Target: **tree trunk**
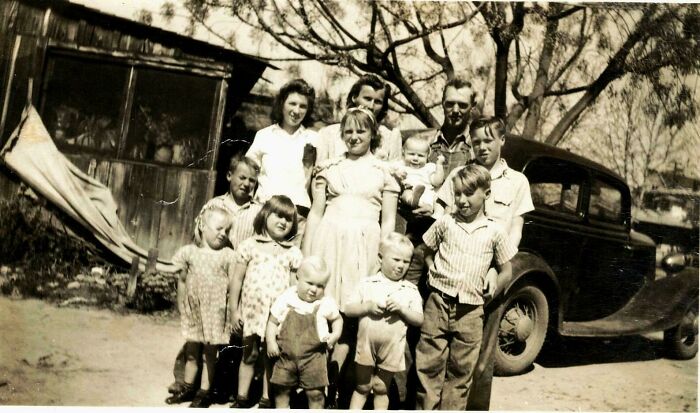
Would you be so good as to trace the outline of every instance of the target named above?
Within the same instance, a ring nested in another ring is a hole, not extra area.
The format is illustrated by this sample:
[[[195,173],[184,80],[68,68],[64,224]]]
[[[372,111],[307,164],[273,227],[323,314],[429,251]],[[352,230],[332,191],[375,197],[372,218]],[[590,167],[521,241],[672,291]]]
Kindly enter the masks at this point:
[[[439,128],[440,124],[413,88],[400,73],[396,73],[394,66],[386,68],[386,76],[385,78],[395,85],[408,101],[415,111],[414,115],[426,126],[434,128]]]
[[[530,104],[528,108],[523,131],[522,136],[528,139],[534,139],[540,125],[541,111],[545,93],[549,79],[549,71],[555,46],[559,20],[555,19],[548,22],[546,28],[543,46],[539,61],[535,82],[531,93],[529,99]],[[553,6],[553,11],[558,12],[559,8]]]
[[[507,114],[506,99],[507,88],[508,56],[510,41],[505,42],[496,42],[497,49],[496,52],[495,79],[494,111],[496,116],[502,119],[506,119]]]

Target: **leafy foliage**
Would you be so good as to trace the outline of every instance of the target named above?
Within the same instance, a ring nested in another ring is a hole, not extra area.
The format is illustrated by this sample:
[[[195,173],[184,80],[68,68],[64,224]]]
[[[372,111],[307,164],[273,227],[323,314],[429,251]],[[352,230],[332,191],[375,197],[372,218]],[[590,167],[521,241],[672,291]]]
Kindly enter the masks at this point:
[[[59,302],[79,298],[84,302],[106,307],[113,307],[124,302],[129,274],[105,261],[96,254],[91,246],[75,236],[39,203],[27,197],[17,197],[0,201],[0,266],[2,270],[0,277],[0,293],[41,298]],[[172,308],[175,301],[176,282],[174,277],[159,273],[144,277],[139,285],[132,307],[141,311],[151,311]],[[99,268],[99,274],[92,274],[92,268]]]
[[[673,68],[680,76],[697,75],[700,65],[699,58],[700,9],[698,5],[593,3],[589,4],[478,2],[388,1],[384,2],[323,0],[233,0],[229,2],[206,0],[186,0],[186,7],[200,23],[214,9],[225,8],[245,24],[264,34],[291,53],[286,56],[262,55],[271,58],[300,57],[346,68],[356,74],[368,72],[378,74],[397,88],[392,100],[394,110],[415,116],[426,125],[438,126],[439,122],[432,111],[439,104],[440,90],[445,81],[462,72],[477,85],[493,87],[494,113],[507,118],[509,127],[529,138],[537,137],[556,145],[610,84],[630,76],[654,79],[662,69]]]

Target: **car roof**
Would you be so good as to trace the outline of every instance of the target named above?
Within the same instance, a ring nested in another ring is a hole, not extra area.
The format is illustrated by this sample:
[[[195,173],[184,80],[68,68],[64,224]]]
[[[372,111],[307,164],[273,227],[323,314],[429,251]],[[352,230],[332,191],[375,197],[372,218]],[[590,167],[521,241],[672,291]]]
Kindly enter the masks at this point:
[[[503,147],[501,155],[508,163],[509,167],[522,172],[528,162],[534,158],[541,157],[550,157],[563,160],[597,172],[608,176],[626,184],[624,179],[619,175],[606,167],[598,163],[564,149],[540,142],[524,138],[517,135],[507,134],[506,138],[506,142]]]

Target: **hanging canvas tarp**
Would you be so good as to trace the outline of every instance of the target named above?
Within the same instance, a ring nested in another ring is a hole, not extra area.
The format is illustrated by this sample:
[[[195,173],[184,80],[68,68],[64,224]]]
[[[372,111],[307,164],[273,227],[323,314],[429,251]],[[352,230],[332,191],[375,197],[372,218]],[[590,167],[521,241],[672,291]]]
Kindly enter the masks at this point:
[[[103,246],[120,258],[128,265],[137,256],[142,258],[142,263],[148,259],[148,252],[137,245],[129,236],[118,217],[116,204],[109,189],[95,179],[86,174],[73,164],[58,150],[34,106],[27,106],[19,124],[0,153],[5,164],[19,176],[21,180],[92,233]],[[159,260],[156,266],[157,271],[172,272],[176,269],[170,262]]]

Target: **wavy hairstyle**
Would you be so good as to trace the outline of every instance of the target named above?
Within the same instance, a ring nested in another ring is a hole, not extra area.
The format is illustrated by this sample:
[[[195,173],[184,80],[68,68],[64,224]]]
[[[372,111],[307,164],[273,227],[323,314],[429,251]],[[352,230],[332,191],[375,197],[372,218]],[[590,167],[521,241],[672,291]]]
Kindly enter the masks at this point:
[[[302,79],[293,79],[282,86],[279,91],[274,100],[270,116],[273,123],[281,124],[283,120],[283,106],[290,94],[297,93],[306,97],[308,102],[307,111],[302,121],[302,125],[308,125],[314,110],[315,98],[315,89]]]
[[[484,129],[486,135],[493,139],[504,138],[506,131],[505,124],[501,118],[497,117],[481,117],[471,122],[469,129],[471,135],[475,132],[480,129]]]
[[[375,91],[384,90],[384,96],[381,109],[376,117],[376,122],[379,123],[384,119],[388,111],[388,103],[390,95],[390,88],[389,84],[382,81],[378,76],[371,74],[365,74],[356,81],[351,88],[347,96],[346,103],[347,108],[355,107],[356,105],[354,101],[358,96],[363,86],[368,86],[375,90]]]

